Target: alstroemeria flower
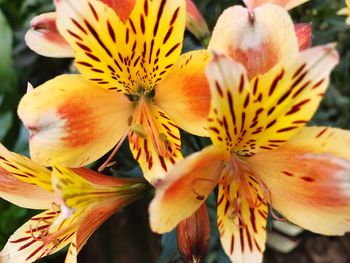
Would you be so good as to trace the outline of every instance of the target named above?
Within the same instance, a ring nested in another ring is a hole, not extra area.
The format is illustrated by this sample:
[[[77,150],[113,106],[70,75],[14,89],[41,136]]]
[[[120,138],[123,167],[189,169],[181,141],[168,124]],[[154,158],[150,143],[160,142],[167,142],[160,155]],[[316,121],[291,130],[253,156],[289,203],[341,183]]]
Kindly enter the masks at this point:
[[[25,37],[25,40],[30,49],[43,56],[52,57],[74,57],[74,52],[71,46],[60,33],[56,25],[56,12],[51,12],[42,14],[33,18],[31,22],[31,27],[28,31]],[[187,17],[186,18],[186,27],[197,39],[202,40],[209,36],[209,29],[204,19],[195,4],[190,0],[186,0]],[[117,14],[122,21],[126,22],[128,17],[133,10],[136,0],[99,0],[114,9]]]
[[[44,167],[36,164],[26,157],[9,152],[0,144],[0,197],[24,208],[46,210],[30,219],[15,232],[9,239],[7,243],[0,253],[0,263],[32,262],[58,251],[70,244],[69,252],[66,259],[67,263],[76,262],[76,256],[88,239],[101,224],[117,210],[141,197],[147,188],[145,184],[133,179],[120,179],[104,176],[84,168],[74,169],[54,167],[53,173]],[[51,181],[52,173],[57,194],[55,194]]]
[[[260,262],[265,247],[268,204],[276,209],[289,220],[305,228],[318,233],[334,235],[341,234],[350,229],[350,147],[350,133],[339,129],[319,127],[308,128],[304,127],[314,114],[328,86],[330,72],[338,62],[338,55],[332,44],[313,48],[300,52],[295,60],[281,62],[266,73],[249,78],[247,70],[240,64],[226,55],[215,55],[207,70],[207,76],[210,83],[212,99],[208,123],[212,145],[176,164],[157,189],[156,195],[150,206],[150,218],[152,229],[157,232],[163,233],[171,230],[182,220],[192,214],[205,200],[215,186],[219,184],[218,201],[218,224],[224,249],[233,262]]]
[[[47,166],[59,163],[69,167],[79,167],[96,160],[113,148],[119,142],[117,149],[125,138],[129,137],[130,146],[135,158],[140,164],[147,179],[152,183],[161,178],[176,161],[182,158],[180,149],[181,145],[178,127],[197,135],[207,135],[207,131],[204,127],[210,104],[210,92],[204,72],[209,58],[208,51],[204,50],[188,52],[180,57],[186,18],[186,0],[176,1],[165,0],[159,1],[137,1],[131,14],[125,22],[121,21],[114,11],[102,2],[94,0],[57,0],[56,4],[57,8],[57,23],[59,31],[75,50],[75,63],[82,75],[64,75],[51,80],[24,96],[18,110],[20,117],[31,132],[30,143],[31,156],[36,161]]]
[[[346,3],[346,7],[343,8],[336,13],[339,15],[343,15],[348,16],[346,20],[346,24],[350,25],[350,0],[346,0],[345,3]]]
[[[243,0],[243,1],[248,8],[252,10],[253,9],[264,4],[273,4],[278,5],[288,10],[292,9],[304,3],[310,1],[308,0]]]

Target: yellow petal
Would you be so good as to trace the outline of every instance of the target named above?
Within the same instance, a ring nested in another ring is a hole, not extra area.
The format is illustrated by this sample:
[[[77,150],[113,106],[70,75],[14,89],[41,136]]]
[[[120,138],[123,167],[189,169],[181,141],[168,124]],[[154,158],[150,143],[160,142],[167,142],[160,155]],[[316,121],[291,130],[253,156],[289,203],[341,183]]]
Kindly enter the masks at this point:
[[[207,136],[208,132],[205,128],[210,105],[210,92],[208,83],[205,74],[205,68],[209,62],[210,56],[209,52],[204,50],[189,52],[181,56],[179,60],[170,73],[162,82],[160,82],[156,92],[155,103],[169,115],[179,127],[193,134],[200,136]]]
[[[186,8],[184,0],[176,1],[163,0],[159,1],[137,1],[128,19],[124,24],[112,8],[96,0],[61,0],[56,2],[58,17],[58,27],[61,33],[72,46],[75,52],[76,65],[84,76],[104,88],[133,94],[140,90],[151,91],[161,79],[165,77],[170,68],[175,64],[181,52],[182,43],[185,26],[185,20]]]
[[[11,236],[3,249],[0,253],[0,262],[5,263],[19,262],[30,263],[48,255],[52,254],[60,250],[70,243],[74,232],[74,228],[61,229],[65,231],[63,231],[50,234],[49,231],[50,226],[60,213],[59,208],[48,210],[31,218],[29,221],[22,226]]]
[[[42,166],[35,163],[27,157],[9,151],[0,143],[0,168],[1,168],[11,175],[24,183],[34,185],[39,187],[43,190],[47,192],[51,192],[53,191],[51,183],[51,171]]]
[[[243,197],[240,199],[238,207],[233,207],[231,201],[237,198],[240,185],[236,183],[232,183],[227,186],[220,185],[218,197],[218,206],[217,219],[222,246],[232,262],[243,263],[258,262],[262,262],[263,251],[265,250],[266,232],[267,214],[268,211],[266,203],[262,203],[257,207],[253,208],[249,206],[248,201]],[[260,190],[260,196],[262,199],[262,193]],[[237,215],[238,212],[240,216]]]
[[[18,206],[31,209],[46,209],[50,208],[55,199],[54,193],[45,190],[35,185],[23,182],[15,177],[10,173],[0,167],[0,197]]]
[[[242,0],[249,9],[253,9],[261,5],[268,4],[268,3],[278,5],[285,8],[287,10],[293,9],[293,8],[298,6],[304,3],[310,1],[308,0]]]
[[[158,107],[146,101],[142,100],[135,113],[134,120],[132,126],[132,130],[129,135],[130,148],[135,158],[139,163],[144,173],[144,177],[152,184],[156,184],[159,180],[164,178],[165,175],[177,161],[182,159],[180,133],[176,125],[168,115]]]
[[[214,146],[209,146],[200,152],[193,154],[184,160],[177,163],[162,182],[157,187],[156,194],[149,208],[150,218],[150,222],[152,230],[158,233],[164,233],[170,231],[181,221],[189,216],[197,210],[217,184],[220,178],[223,164],[223,160],[231,158],[227,155],[222,150]]]
[[[320,127],[313,127],[304,129],[287,143],[276,150],[257,154],[247,161],[264,182],[271,192],[271,205],[292,222],[304,228],[317,233],[329,235],[341,235],[350,230],[350,151],[350,132],[340,129]]]
[[[99,88],[84,79],[79,75],[63,75],[47,82],[24,96],[19,105],[18,113],[24,124],[31,131],[30,142],[30,148],[32,159],[37,162],[47,166],[57,163],[72,167],[79,167],[92,162],[98,159],[110,150],[119,140],[127,130],[128,124],[128,120],[132,114],[132,105],[125,96]]]
[[[212,97],[212,104],[209,119],[209,130],[214,144],[220,145],[228,151],[245,156],[250,156],[256,152],[275,149],[292,137],[310,120],[317,108],[324,94],[329,82],[330,72],[338,62],[338,55],[333,45],[327,45],[314,48],[301,52],[296,60],[285,64],[279,65],[267,73],[254,78],[249,85],[243,67],[225,55],[217,55],[207,68],[207,76],[210,82]]]
[[[73,57],[74,55],[73,50],[68,43],[60,34],[56,26],[56,13],[52,12],[42,14],[33,18],[31,22],[31,27],[25,35],[25,39],[26,43],[32,50],[41,55],[49,57]]]
[[[281,61],[286,61],[293,60],[297,57],[298,47],[297,40],[295,35],[293,23],[288,13],[280,7],[273,5],[264,5],[251,11],[240,6],[235,6],[227,9],[219,18],[214,30],[209,46],[209,50],[218,50],[227,54],[237,61],[243,64],[247,70],[250,79],[256,75],[265,73]]]

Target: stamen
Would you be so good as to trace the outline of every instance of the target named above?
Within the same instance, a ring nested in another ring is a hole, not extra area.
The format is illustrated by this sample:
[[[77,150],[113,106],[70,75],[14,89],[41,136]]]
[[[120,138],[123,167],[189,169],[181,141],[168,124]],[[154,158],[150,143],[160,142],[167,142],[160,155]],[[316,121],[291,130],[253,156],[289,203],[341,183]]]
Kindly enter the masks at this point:
[[[119,141],[113,151],[105,162],[98,168],[98,172],[102,172],[106,167],[111,166],[110,162],[114,157],[118,151],[121,147],[122,145],[129,133],[129,129],[128,129],[123,136]]]

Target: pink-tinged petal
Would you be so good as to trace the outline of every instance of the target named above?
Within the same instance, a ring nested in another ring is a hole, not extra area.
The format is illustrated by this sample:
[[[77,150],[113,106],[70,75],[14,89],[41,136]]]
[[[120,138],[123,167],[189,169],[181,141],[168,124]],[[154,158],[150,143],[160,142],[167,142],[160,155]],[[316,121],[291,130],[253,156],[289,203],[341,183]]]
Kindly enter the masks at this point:
[[[3,249],[0,253],[0,263],[12,263],[17,262],[30,263],[60,250],[71,242],[74,232],[74,228],[61,229],[62,231],[53,233],[49,233],[49,229],[59,214],[59,208],[48,210],[31,218],[28,222],[23,225],[11,236]]]
[[[113,9],[114,9],[117,14],[122,21],[125,22],[127,22],[126,21],[130,15],[135,5],[136,1],[137,0],[100,0],[103,2]]]
[[[312,25],[309,23],[299,23],[294,25],[295,31],[298,41],[299,50],[301,51],[310,48],[312,45]]]
[[[69,44],[60,34],[56,26],[56,13],[52,12],[53,13],[45,13],[40,15],[33,18],[31,22],[31,27],[26,34],[25,40],[30,49],[41,55],[49,57],[74,57],[74,54],[73,50]]]
[[[157,187],[156,194],[150,206],[149,212],[150,214],[150,222],[152,230],[158,233],[164,233],[172,230],[179,222],[193,214],[201,205],[219,181],[223,165],[224,160],[231,157],[217,147],[211,145],[200,152],[193,154],[182,161],[178,162],[161,183]]]
[[[79,167],[97,160],[111,149],[127,131],[129,118],[132,114],[132,105],[126,97],[121,94],[102,89],[81,77],[80,75],[63,75],[47,82],[24,96],[21,101],[18,109],[18,113],[24,124],[30,131],[30,150],[33,160],[47,166],[57,163],[72,167]]]
[[[277,64],[283,61],[292,61],[297,57],[298,51],[298,45],[293,23],[287,11],[278,6],[272,5],[263,5],[251,11],[240,6],[234,6],[225,10],[218,20],[213,33],[209,46],[209,50],[219,50],[227,54],[237,61],[244,65],[248,72],[249,79],[260,74],[264,74]]]
[[[22,155],[17,154],[9,151],[0,143],[0,167],[8,173],[19,180],[27,184],[40,187],[44,191],[49,192],[53,191],[51,183],[51,171],[46,168],[42,166],[37,164],[28,158]]]
[[[304,228],[317,233],[329,235],[341,235],[350,230],[350,132],[341,129],[321,127],[310,127],[303,130],[283,146],[276,150],[257,154],[248,160],[249,165],[264,182],[271,193],[271,205],[292,222]]]
[[[210,93],[209,86],[205,74],[205,69],[210,59],[210,55],[208,51],[204,50],[189,52],[181,56],[179,60],[167,77],[159,85],[156,92],[155,103],[166,112],[174,121],[178,126],[186,131],[199,136],[208,136],[208,131],[205,129],[207,125],[207,117],[209,112],[210,102]]]
[[[191,0],[186,0],[186,8],[187,12],[186,23],[186,27],[198,40],[202,41],[209,37],[210,33],[209,32],[208,26],[204,18],[193,1]]]
[[[35,185],[23,182],[15,177],[13,175],[2,168],[0,168],[0,197],[18,206],[30,209],[47,209],[51,207],[55,199],[54,193],[45,190]]]
[[[262,262],[263,251],[265,250],[266,234],[266,227],[268,211],[267,204],[263,201],[255,207],[250,207],[249,202],[244,196],[240,196],[238,192],[242,186],[236,181],[234,181],[228,185],[219,185],[218,203],[217,220],[222,246],[232,262],[243,263],[258,262]],[[251,187],[259,187],[256,183],[247,177]],[[256,190],[259,194],[260,200],[263,200],[263,192],[257,188]],[[239,201],[237,201],[237,196],[239,196]]]
[[[248,8],[252,10],[257,7],[268,3],[278,5],[286,9],[287,10],[289,10],[302,4],[309,1],[310,0],[243,0],[243,1]]]

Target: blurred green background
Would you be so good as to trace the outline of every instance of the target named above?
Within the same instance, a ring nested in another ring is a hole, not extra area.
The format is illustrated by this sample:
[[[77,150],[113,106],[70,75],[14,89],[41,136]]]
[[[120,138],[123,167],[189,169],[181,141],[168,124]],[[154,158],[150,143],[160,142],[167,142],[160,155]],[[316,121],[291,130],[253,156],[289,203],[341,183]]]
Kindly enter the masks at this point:
[[[29,26],[29,22],[34,16],[44,12],[53,10],[52,0],[0,0],[0,141],[11,150],[25,154],[28,154],[27,133],[23,128],[16,114],[17,104],[25,92],[28,82],[36,86],[58,75],[68,71],[71,64],[71,59],[52,59],[39,56],[27,48],[24,39],[25,32]],[[181,262],[176,247],[176,237],[174,232],[161,237],[151,233],[148,226],[147,204],[150,200],[141,200],[112,217],[91,239],[81,253],[79,258],[81,262],[157,262]],[[344,1],[334,0],[311,0],[310,2],[293,10],[291,14],[295,22],[311,22],[313,27],[313,45],[331,42],[337,42],[339,51],[341,55],[341,63],[332,74],[332,83],[319,111],[313,119],[312,124],[333,126],[350,129],[350,64],[350,27],[344,23],[345,17],[336,16],[336,11],[345,6]],[[282,254],[270,249],[266,252],[265,262],[350,262],[350,243],[348,237],[334,238],[321,237],[310,233],[304,233],[302,237],[303,242],[297,249],[288,254]],[[16,207],[0,199],[0,249],[5,244],[8,237],[35,212]],[[243,4],[239,1],[227,0],[198,0],[197,3],[212,30],[220,13],[227,7],[234,4]],[[220,246],[214,220],[212,220],[213,226],[211,245],[211,251],[207,258],[206,262],[228,262]],[[187,154],[203,147],[208,141],[184,134],[184,150]],[[125,176],[140,174],[133,161],[113,168],[108,172],[113,175],[117,174]],[[186,33],[184,50],[199,49],[200,45],[190,34]],[[40,262],[63,262],[65,251]],[[213,198],[208,201],[212,219],[215,219],[215,203]],[[119,157],[130,157],[127,147],[124,147]]]

